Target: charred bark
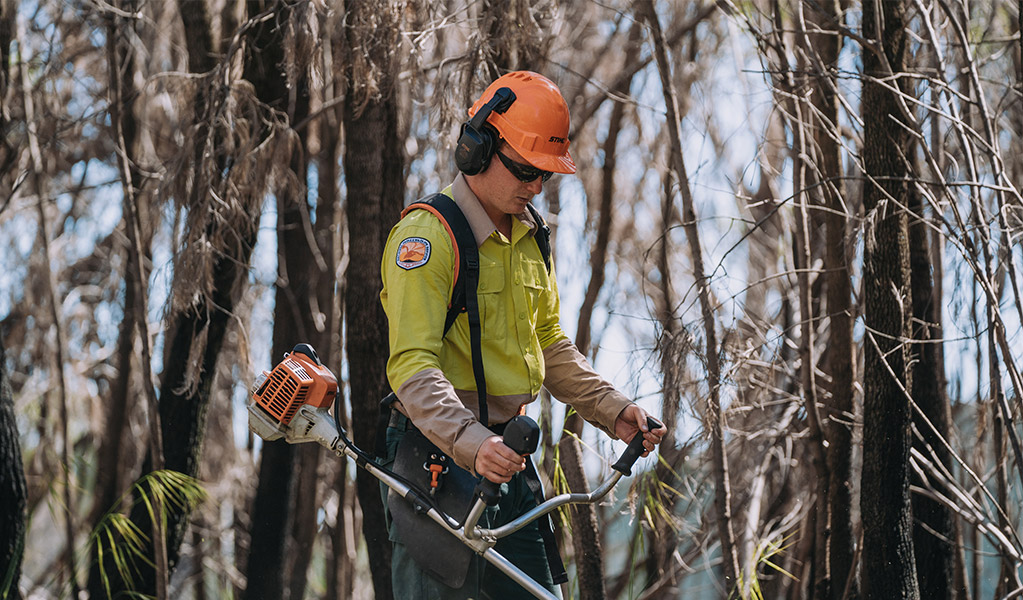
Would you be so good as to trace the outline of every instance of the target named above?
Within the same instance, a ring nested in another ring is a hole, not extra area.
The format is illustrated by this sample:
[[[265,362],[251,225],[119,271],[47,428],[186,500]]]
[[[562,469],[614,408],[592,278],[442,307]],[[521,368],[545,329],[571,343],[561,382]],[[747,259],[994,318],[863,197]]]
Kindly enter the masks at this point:
[[[838,91],[836,77],[843,38],[839,33],[842,11],[837,0],[806,3],[806,19],[814,28],[806,37],[808,55],[815,60],[812,100],[815,108],[812,123],[816,168],[812,173],[816,176],[821,202],[826,209],[823,218],[826,230],[824,265],[826,284],[826,314],[829,321],[829,336],[824,367],[831,379],[824,405],[826,416],[824,427],[827,441],[828,493],[830,524],[830,559],[831,597],[835,600],[858,597],[858,580],[855,573],[852,513],[851,465],[854,382],[856,378],[853,333],[854,314],[851,299],[851,280],[846,248],[847,223],[848,219],[841,156]]]
[[[862,49],[864,77],[861,109],[864,121],[863,158],[866,178],[863,199],[868,222],[864,252],[865,339],[863,461],[861,508],[864,527],[862,591],[866,599],[919,599],[912,540],[912,519],[909,494],[909,467],[911,410],[907,392],[910,386],[906,340],[910,334],[911,300],[907,215],[909,166],[907,160],[909,145],[908,128],[898,122],[902,118],[897,94],[905,82],[891,79],[892,74],[904,71],[907,48],[906,9],[903,0],[863,3],[863,35],[873,47]]]
[[[300,447],[279,440],[263,444],[260,460],[259,481],[253,505],[250,545],[245,572],[248,582],[243,600],[271,600],[288,597],[297,555],[303,556],[312,549],[289,543],[297,520],[307,521],[315,516],[296,511],[296,493],[300,479],[307,479],[310,475],[297,469],[302,448],[320,451],[314,443]],[[275,304],[271,362],[275,364],[298,343],[310,343],[321,352],[327,350],[314,335],[316,331],[315,318],[309,300],[315,297],[314,256],[318,255],[318,249],[310,248],[311,240],[307,234],[311,225],[305,185],[299,184],[289,191],[277,194],[277,241],[278,275],[275,284]],[[284,49],[282,35],[268,33],[257,48],[264,61],[264,68],[276,67],[266,75],[277,74],[266,95],[281,108],[287,108],[288,92],[283,86]],[[305,77],[300,76],[294,105],[288,110],[290,124],[302,122],[309,114],[308,84]],[[291,172],[298,182],[306,182],[307,162],[303,151],[292,153]],[[278,12],[283,25],[290,17],[290,9]],[[301,586],[304,590],[305,563],[297,565],[302,575]],[[305,148],[306,127],[300,133]]]
[[[0,599],[21,600],[19,585],[26,530],[27,488],[13,401],[6,365],[6,355],[2,338],[0,336]]]
[[[381,2],[377,7],[360,1],[348,5],[347,47],[362,47],[374,70],[372,74],[348,74],[349,89],[343,117],[345,146],[344,165],[348,193],[345,207],[349,236],[344,311],[348,324],[347,355],[349,360],[354,442],[360,448],[374,448],[379,402],[389,391],[386,373],[388,346],[387,322],[379,297],[382,286],[379,265],[389,230],[399,217],[405,190],[403,141],[399,135],[396,71],[391,69],[401,11],[390,2]],[[383,600],[392,598],[390,569],[391,547],[386,529],[378,480],[361,468],[357,475],[357,494],[363,514],[362,531],[366,541],[376,598]],[[376,77],[376,92],[365,83],[368,77]]]
[[[293,469],[294,446],[282,440],[264,443],[261,453],[258,485],[252,510],[251,538],[245,571],[247,583],[242,599],[276,600],[284,598],[286,574],[286,545],[292,519],[292,502],[295,479]]]
[[[399,143],[394,137],[397,118],[396,105],[390,98],[370,103],[359,117],[346,110],[345,121],[346,139],[377,140],[375,152],[348,143],[344,157],[349,199],[345,207],[349,224],[349,264],[346,274],[347,291],[344,301],[347,321],[358,325],[348,329],[347,351],[351,371],[352,423],[355,444],[362,448],[375,448],[375,430],[380,400],[389,393],[385,370],[388,353],[386,319],[379,301],[381,285],[379,264],[387,234],[401,209],[403,181]],[[362,469],[357,473],[357,494],[364,514],[363,533],[366,539],[377,598],[390,598],[390,549],[377,480]]]
[[[21,600],[20,583],[22,559],[24,555],[28,494],[11,388],[7,372],[7,362],[2,330],[0,333],[0,597]],[[11,42],[14,34],[16,13],[13,3],[0,0],[0,101],[6,100],[9,91],[10,55]],[[9,122],[4,111],[0,111],[0,169],[5,187],[8,168],[16,159],[16,154],[6,141]]]
[[[910,197],[909,243],[913,316],[914,364],[912,376],[912,397],[920,411],[912,413],[916,434],[912,444],[923,455],[950,472],[953,468],[951,455],[947,443],[950,437],[951,410],[943,384],[944,370],[940,308],[933,303],[934,285],[931,274],[932,265],[928,237],[928,226],[924,218],[920,193],[912,189]],[[955,546],[956,534],[953,515],[947,507],[925,495],[915,494],[912,498],[914,554],[921,597],[936,600],[952,600],[955,596]],[[951,497],[945,482],[939,478],[932,478],[928,484],[920,480],[920,472],[914,472],[913,478],[920,487],[933,486],[942,496]]]

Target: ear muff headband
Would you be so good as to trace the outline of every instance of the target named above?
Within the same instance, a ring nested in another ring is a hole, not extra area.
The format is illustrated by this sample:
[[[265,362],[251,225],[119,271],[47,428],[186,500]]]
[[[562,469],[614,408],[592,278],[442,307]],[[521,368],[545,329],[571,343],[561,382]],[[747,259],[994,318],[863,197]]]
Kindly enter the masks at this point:
[[[504,113],[516,99],[514,92],[507,86],[497,89],[492,98],[478,110],[471,120],[462,125],[455,151],[455,162],[459,170],[468,175],[475,175],[485,171],[497,148],[497,134],[486,122],[492,112]]]

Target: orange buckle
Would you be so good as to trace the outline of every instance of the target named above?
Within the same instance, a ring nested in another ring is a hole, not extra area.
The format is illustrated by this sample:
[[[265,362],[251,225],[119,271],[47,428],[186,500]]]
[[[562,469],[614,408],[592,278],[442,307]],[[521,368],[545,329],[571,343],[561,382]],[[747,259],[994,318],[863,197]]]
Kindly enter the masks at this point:
[[[443,472],[444,468],[438,464],[430,465],[431,479],[431,488],[435,489],[439,487],[439,480],[440,476]]]
[[[434,496],[440,485],[440,476],[448,472],[448,468],[446,464],[447,457],[443,455],[438,456],[435,454],[430,456],[430,460],[423,465],[424,469],[430,472],[431,476],[430,487],[430,494]]]

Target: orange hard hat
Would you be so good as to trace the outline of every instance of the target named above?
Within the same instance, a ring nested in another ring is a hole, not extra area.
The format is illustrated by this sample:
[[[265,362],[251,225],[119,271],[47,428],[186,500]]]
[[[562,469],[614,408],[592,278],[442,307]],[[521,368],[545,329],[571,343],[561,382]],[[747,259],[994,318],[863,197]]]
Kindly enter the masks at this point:
[[[547,171],[572,174],[577,170],[568,150],[570,119],[567,105],[556,85],[549,79],[537,73],[528,71],[516,71],[504,75],[493,82],[469,110],[470,118],[490,100],[498,89],[504,87],[510,88],[515,95],[515,99],[503,114],[493,110],[486,121],[498,130],[500,136],[528,162],[536,168]]]

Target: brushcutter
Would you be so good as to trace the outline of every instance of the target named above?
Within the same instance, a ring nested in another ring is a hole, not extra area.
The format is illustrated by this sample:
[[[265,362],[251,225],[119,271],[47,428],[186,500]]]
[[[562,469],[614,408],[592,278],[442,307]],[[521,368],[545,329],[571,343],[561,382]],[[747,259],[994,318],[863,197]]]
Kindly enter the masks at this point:
[[[258,376],[252,386],[248,404],[249,428],[265,441],[283,439],[290,444],[316,442],[337,455],[349,457],[415,507],[417,513],[433,521],[449,534],[521,585],[538,599],[553,600],[558,599],[494,549],[497,540],[519,530],[541,517],[567,504],[594,503],[604,498],[623,476],[631,475],[632,466],[644,451],[642,432],[638,433],[612,468],[612,474],[590,493],[567,493],[550,498],[522,516],[500,527],[489,529],[480,526],[479,521],[488,504],[493,504],[500,492],[497,484],[484,479],[477,486],[471,507],[460,521],[443,510],[428,491],[378,464],[374,458],[354,445],[340,424],[337,380],[332,372],[322,364],[313,348],[307,344],[299,344],[273,369]],[[521,455],[536,451],[539,427],[527,416],[518,416],[505,427],[504,442]],[[650,418],[647,425],[652,429],[660,427],[660,423]]]

